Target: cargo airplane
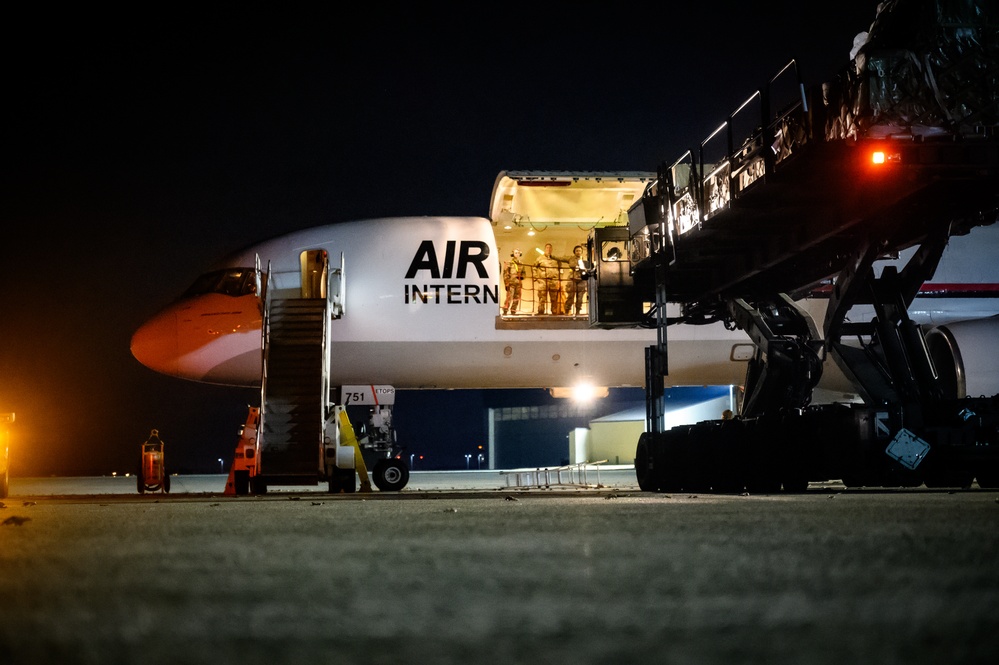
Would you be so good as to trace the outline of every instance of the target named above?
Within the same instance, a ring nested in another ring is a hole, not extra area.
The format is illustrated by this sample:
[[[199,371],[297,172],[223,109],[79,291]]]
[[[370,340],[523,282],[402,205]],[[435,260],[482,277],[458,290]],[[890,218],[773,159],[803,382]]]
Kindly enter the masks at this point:
[[[405,217],[350,221],[291,232],[253,245],[230,255],[195,280],[191,287],[135,331],[130,348],[137,361],[156,372],[198,382],[246,387],[261,385],[265,290],[272,298],[310,290],[334,303],[327,344],[328,386],[387,385],[400,389],[550,388],[558,395],[577,387],[642,387],[645,380],[645,349],[656,342],[656,332],[638,320],[605,327],[601,322],[615,319],[613,300],[600,289],[612,289],[628,271],[628,210],[640,200],[654,173],[501,172],[495,182],[489,217]],[[960,390],[976,394],[999,392],[999,364],[991,348],[999,337],[999,225],[994,224],[951,239],[932,282],[925,284],[909,310],[936,337],[934,358],[941,371],[953,373]],[[675,386],[740,385],[755,348],[744,332],[714,323],[703,325],[678,324],[669,327],[668,383]],[[813,400],[856,400],[855,390],[832,362],[827,362]],[[565,308],[566,287],[574,278],[573,249],[583,246],[588,292],[580,313]],[[523,264],[518,303],[509,302],[502,274],[517,253]],[[798,302],[821,321],[826,301],[819,292]],[[547,244],[557,264],[548,273],[544,253]],[[312,269],[319,257],[329,261],[329,268]]]
[[[234,253],[196,280],[188,290],[138,330],[131,341],[131,352],[143,365],[162,373],[205,383],[244,386],[261,384],[261,312],[256,290],[269,263],[272,291],[298,287],[303,254],[313,249],[326,251],[335,269],[342,257],[343,269],[333,290],[342,290],[342,315],[333,323],[330,342],[331,378],[334,384],[390,384],[399,389],[571,387],[585,382],[597,386],[643,386],[643,348],[656,340],[655,332],[644,328],[591,329],[586,306],[581,314],[564,314],[564,286],[571,278],[568,261],[576,244],[585,247],[590,230],[626,224],[626,213],[655,174],[500,174],[490,217],[403,217],[344,222],[292,232]],[[748,340],[719,326],[686,327],[669,340],[676,345],[670,373],[679,384],[736,384],[743,369],[736,359]],[[519,302],[504,316],[506,289],[500,273],[518,249],[524,266]],[[548,276],[537,263],[549,243],[554,257],[564,259],[555,270],[557,283],[555,307],[540,300],[548,297]]]

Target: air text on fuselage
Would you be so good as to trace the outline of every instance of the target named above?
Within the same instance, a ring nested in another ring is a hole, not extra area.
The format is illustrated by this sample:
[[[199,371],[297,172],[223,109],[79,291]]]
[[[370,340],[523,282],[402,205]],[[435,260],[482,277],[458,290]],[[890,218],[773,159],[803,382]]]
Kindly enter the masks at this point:
[[[473,304],[490,303],[499,304],[499,284],[490,285],[485,262],[489,255],[489,245],[482,241],[464,240],[460,241],[446,240],[442,261],[433,240],[423,240],[420,245],[405,275],[404,294],[404,303],[417,302],[432,304]],[[470,268],[474,268],[476,277],[486,282],[468,283]],[[422,282],[410,281],[421,278]]]

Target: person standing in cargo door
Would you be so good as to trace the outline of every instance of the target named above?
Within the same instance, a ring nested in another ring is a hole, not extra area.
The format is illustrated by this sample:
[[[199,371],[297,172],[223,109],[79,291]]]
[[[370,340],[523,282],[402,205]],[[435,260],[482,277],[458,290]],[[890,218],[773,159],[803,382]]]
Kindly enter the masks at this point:
[[[572,272],[571,277],[566,285],[565,315],[571,315],[580,315],[587,288],[589,265],[582,255],[584,250],[581,245],[576,245],[573,249],[573,255],[568,262]]]
[[[504,265],[503,272],[504,285],[506,289],[506,298],[501,312],[504,316],[508,314],[515,315],[521,302],[522,282],[525,276],[525,267],[521,261],[521,249],[514,249],[511,255],[511,260]]]
[[[559,300],[560,289],[559,284],[559,265],[562,261],[558,258],[552,256],[552,245],[549,243],[544,245],[544,252],[537,260],[534,267],[535,289],[538,301],[537,306],[537,315],[550,314],[556,314],[560,313]],[[551,303],[551,312],[547,311],[549,299]]]

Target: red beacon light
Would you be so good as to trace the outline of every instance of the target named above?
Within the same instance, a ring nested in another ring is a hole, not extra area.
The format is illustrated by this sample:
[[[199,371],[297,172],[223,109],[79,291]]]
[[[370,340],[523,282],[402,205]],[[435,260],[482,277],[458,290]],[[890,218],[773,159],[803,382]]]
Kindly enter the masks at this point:
[[[900,152],[896,151],[889,151],[882,148],[878,148],[870,151],[869,156],[869,164],[874,167],[878,167],[891,164],[900,164],[902,161],[902,156]]]

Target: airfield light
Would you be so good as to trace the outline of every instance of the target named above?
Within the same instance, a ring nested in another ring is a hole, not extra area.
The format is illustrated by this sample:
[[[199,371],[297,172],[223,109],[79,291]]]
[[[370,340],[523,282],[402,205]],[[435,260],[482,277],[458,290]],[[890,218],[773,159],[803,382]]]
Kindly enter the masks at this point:
[[[606,386],[596,386],[591,383],[585,382],[581,382],[572,386],[562,387],[554,387],[548,389],[552,397],[559,399],[570,399],[576,402],[589,402],[598,399],[606,398],[609,394],[609,388]]]
[[[579,384],[573,387],[572,396],[573,401],[578,402],[591,402],[594,398],[595,389],[592,384],[585,383]]]
[[[609,394],[609,389],[605,386],[596,386],[590,382],[586,381],[582,381],[570,387],[562,387],[549,389],[552,396],[558,398],[568,398],[577,403],[588,403],[597,399],[606,398]]]

